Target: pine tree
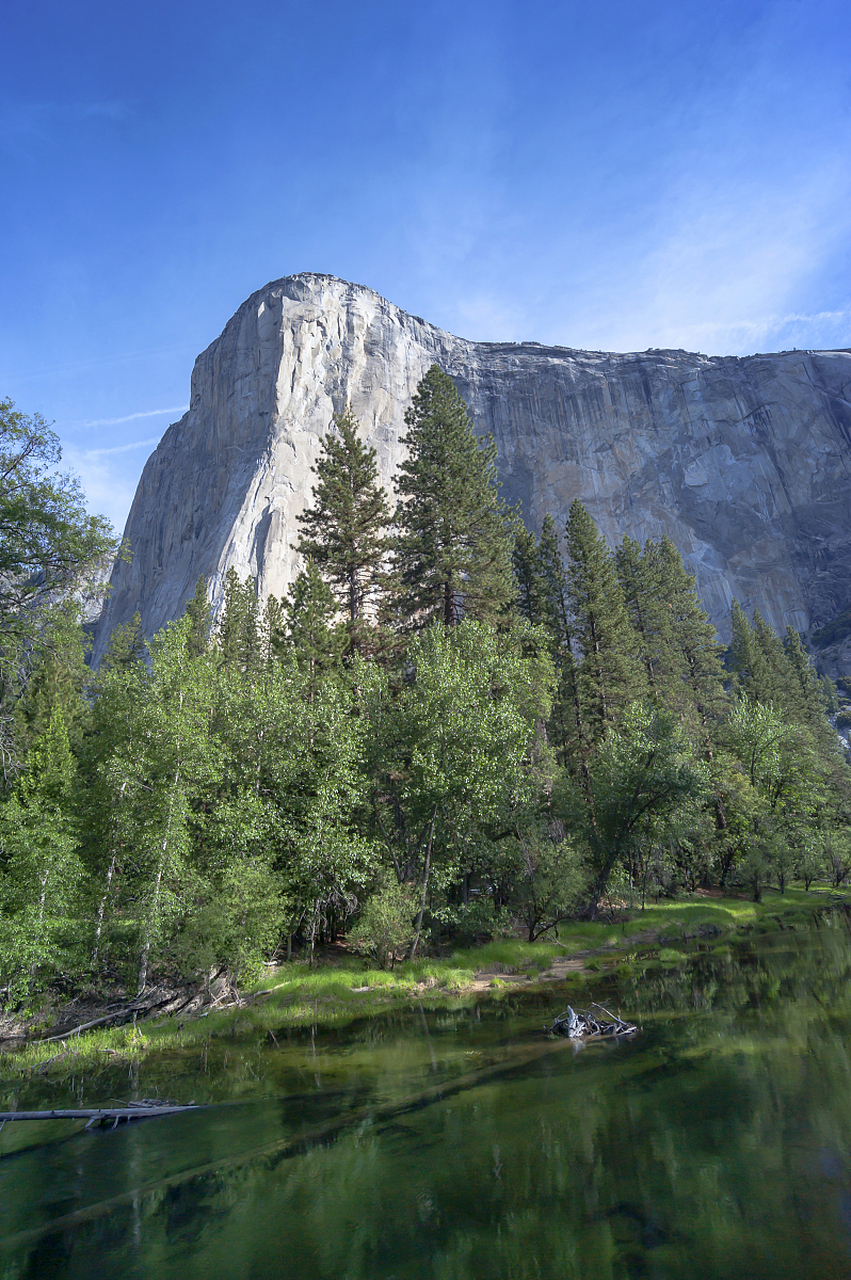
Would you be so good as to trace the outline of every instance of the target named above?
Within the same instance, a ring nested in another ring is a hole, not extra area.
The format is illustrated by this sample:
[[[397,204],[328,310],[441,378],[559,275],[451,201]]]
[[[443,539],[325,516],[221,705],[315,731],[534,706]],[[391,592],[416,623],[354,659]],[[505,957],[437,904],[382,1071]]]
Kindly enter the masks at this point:
[[[737,688],[753,700],[766,703],[771,700],[772,680],[765,656],[758,642],[753,628],[738,602],[734,598],[731,608],[731,624],[732,636],[728,662],[735,675]]]
[[[669,538],[664,535],[659,544],[647,543],[644,554],[655,562],[659,596],[663,606],[660,612],[660,646],[658,667],[658,682],[663,705],[685,712],[689,705],[696,711],[701,728],[705,729],[710,719],[721,713],[726,701],[721,655],[723,650],[715,629],[702,605],[695,588],[695,577],[687,572],[678,551]]]
[[[231,567],[226,575],[224,601],[217,634],[217,646],[223,661],[245,671],[253,669],[261,662],[262,650],[259,627],[257,594],[255,586],[250,576],[242,583],[235,569]]]
[[[286,631],[287,627],[285,603],[271,594],[267,597],[260,623],[261,651],[265,664],[270,667],[275,661],[280,659],[287,645]]]
[[[540,601],[540,620],[552,638],[552,655],[557,675],[557,685],[550,724],[551,739],[560,763],[588,784],[588,758],[589,744],[579,692],[579,679],[567,598],[567,580],[555,523],[549,513],[544,520],[537,553]]]
[[[423,628],[436,619],[451,628],[464,617],[493,623],[506,613],[514,594],[507,514],[498,495],[495,443],[475,436],[466,405],[449,377],[433,364],[421,382],[404,419],[409,429],[403,441],[410,453],[399,469],[393,569],[396,592],[394,607],[406,627]]]
[[[822,684],[802,641],[799,633],[792,626],[787,626],[783,644],[799,695],[802,722],[821,732],[825,722],[825,693]]]
[[[49,643],[35,654],[35,663],[15,711],[16,728],[15,735],[23,754],[45,730],[55,712],[61,711],[72,749],[78,749],[90,723],[90,708],[84,693],[91,679],[91,672],[85,660],[91,644],[80,623],[78,607],[67,603],[55,610]]]
[[[653,553],[653,544],[648,540],[643,553],[639,543],[625,535],[615,554],[615,563],[629,618],[639,642],[639,654],[647,675],[648,684],[652,693],[658,692],[660,666],[662,662],[662,652],[665,647],[665,610],[662,601],[662,588],[659,559]]]
[[[207,591],[207,580],[202,576],[198,579],[194,595],[188,603],[185,611],[190,620],[190,628],[187,641],[187,651],[190,657],[198,657],[209,649],[210,640],[212,613]]]
[[[787,653],[777,635],[757,609],[754,613],[752,623],[755,642],[763,657],[767,674],[765,692],[760,701],[771,702],[779,709],[784,708],[798,720],[804,714],[800,692],[800,685],[792,670]]]
[[[129,622],[115,627],[110,634],[105,654],[100,669],[103,673],[113,670],[128,671],[138,663],[144,660],[146,649],[144,637],[142,633],[140,612],[136,611]]]
[[[514,531],[513,561],[514,569],[516,608],[521,617],[533,625],[539,625],[545,622],[543,595],[544,586],[542,582],[538,542],[533,532],[518,521]]]
[[[578,665],[579,698],[587,731],[592,741],[598,741],[627,705],[647,692],[647,682],[637,652],[637,638],[630,622],[611,552],[582,504],[576,499],[570,507],[566,537],[568,557],[568,599],[573,617],[573,640],[581,648],[582,658]]]
[[[284,618],[287,640],[292,649],[297,664],[305,679],[307,700],[312,703],[320,685],[328,674],[339,665],[348,636],[334,623],[337,611],[333,594],[321,576],[313,560],[309,559],[305,568],[291,586],[284,608]]]
[[[358,424],[350,411],[334,417],[334,424],[323,442],[323,451],[314,468],[319,481],[312,489],[313,503],[299,518],[302,534],[297,549],[305,558],[312,561],[330,587],[347,620],[349,654],[361,650],[368,621],[365,616],[378,593],[387,543],[385,531],[390,519],[387,496],[378,479],[375,450],[364,445],[358,434]]]
[[[759,611],[754,612],[752,624],[748,621],[735,600],[732,608],[733,642],[731,648],[731,664],[736,672],[738,686],[753,700],[765,705],[772,705],[795,723],[804,724],[808,721],[801,675],[795,669],[791,660],[789,648],[783,644]]]

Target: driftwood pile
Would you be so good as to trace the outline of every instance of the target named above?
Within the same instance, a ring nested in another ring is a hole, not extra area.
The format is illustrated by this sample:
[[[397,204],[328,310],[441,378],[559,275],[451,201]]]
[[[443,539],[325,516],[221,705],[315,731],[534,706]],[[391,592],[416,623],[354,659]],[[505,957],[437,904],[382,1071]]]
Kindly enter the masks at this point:
[[[603,1021],[589,1010],[576,1012],[569,1005],[566,1011],[558,1016],[550,1027],[544,1029],[549,1033],[565,1036],[573,1040],[582,1040],[594,1038],[610,1038],[633,1035],[638,1031],[638,1027],[612,1014],[602,1006],[595,1003],[590,1007],[601,1012],[607,1020]]]

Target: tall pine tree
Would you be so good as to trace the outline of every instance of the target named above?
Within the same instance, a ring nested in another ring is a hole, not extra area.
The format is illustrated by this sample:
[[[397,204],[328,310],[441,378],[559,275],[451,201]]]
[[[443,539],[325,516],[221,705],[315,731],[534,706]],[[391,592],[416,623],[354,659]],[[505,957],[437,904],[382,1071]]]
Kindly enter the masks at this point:
[[[186,613],[190,620],[190,629],[188,633],[187,648],[190,657],[198,657],[209,649],[212,620],[212,612],[207,592],[207,581],[202,575],[198,580],[193,598],[187,603]]]
[[[475,436],[466,405],[448,376],[434,364],[422,379],[406,416],[408,457],[399,470],[395,536],[393,546],[394,611],[404,627],[423,628],[436,619],[449,628],[465,617],[493,623],[505,614],[514,596],[508,516],[498,493],[495,443]]]
[[[615,569],[614,557],[582,503],[575,499],[570,508],[566,536],[568,559],[568,598],[573,617],[573,639],[580,647],[582,656],[578,666],[578,686],[585,724],[590,738],[597,742],[631,701],[646,695],[648,683],[638,655],[636,634],[631,624]]]
[[[643,552],[638,542],[625,535],[615,554],[616,567],[628,614],[638,640],[639,654],[647,675],[648,684],[652,693],[657,694],[665,646],[666,612],[662,597],[662,587],[658,557],[653,555],[652,544],[648,541]]]
[[[657,545],[648,541],[643,556],[652,559],[656,567],[655,577],[662,606],[660,613],[660,654],[657,666],[659,693],[664,706],[687,716],[690,709],[696,714],[705,741],[708,722],[722,712],[726,702],[721,655],[724,649],[695,589],[695,577],[687,572],[677,549],[668,537],[664,536]]]
[[[243,671],[249,671],[262,663],[264,657],[259,624],[257,592],[254,583],[249,576],[243,583],[239,578],[235,568],[231,567],[226,575],[223,608],[219,619],[217,635],[217,645],[222,661]],[[188,638],[195,633],[194,621],[191,617],[186,632]]]
[[[538,541],[532,531],[518,520],[514,532],[513,559],[515,586],[515,605],[519,615],[533,625],[545,624],[544,607],[544,588],[539,560],[539,550]]]
[[[336,608],[333,594],[322,578],[313,560],[309,559],[306,566],[291,586],[284,607],[286,636],[305,682],[305,696],[312,705],[318,689],[325,678],[340,662],[347,638],[335,622]]]
[[[747,694],[752,700],[764,703],[771,701],[772,689],[771,673],[764,654],[751,624],[738,601],[734,599],[731,608],[731,628],[732,636],[728,659],[728,664],[735,674],[736,685],[739,691]]]
[[[337,415],[323,443],[323,450],[314,468],[319,481],[312,489],[313,503],[299,518],[302,534],[297,549],[307,560],[311,560],[330,587],[346,619],[349,653],[361,651],[369,622],[369,607],[375,600],[380,586],[387,543],[385,531],[390,519],[387,495],[379,483],[375,450],[364,445],[358,434],[358,424],[348,409],[344,414]]]
[[[552,655],[557,676],[557,683],[549,728],[551,741],[559,761],[587,788],[589,784],[588,763],[589,742],[586,730],[584,711],[580,700],[577,655],[574,651],[573,628],[567,597],[567,578],[554,519],[548,514],[544,520],[537,551],[540,604],[540,621],[552,638]]]
[[[823,736],[825,727],[826,700],[824,687],[802,642],[800,634],[792,626],[787,626],[783,644],[796,685],[796,699],[800,708],[801,720],[819,736]]]

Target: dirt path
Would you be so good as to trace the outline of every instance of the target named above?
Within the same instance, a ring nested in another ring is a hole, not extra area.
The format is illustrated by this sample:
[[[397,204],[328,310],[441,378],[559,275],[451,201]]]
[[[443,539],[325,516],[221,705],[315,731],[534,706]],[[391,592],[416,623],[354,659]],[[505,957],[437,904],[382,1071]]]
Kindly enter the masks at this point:
[[[571,975],[588,971],[587,961],[592,958],[604,956],[615,956],[620,952],[639,946],[652,945],[658,941],[658,930],[648,930],[633,935],[619,943],[609,943],[599,947],[553,959],[546,970],[533,977],[523,974],[502,972],[498,969],[478,971],[465,990],[478,992],[490,989],[497,983],[515,986],[527,985],[533,982],[565,982]]]

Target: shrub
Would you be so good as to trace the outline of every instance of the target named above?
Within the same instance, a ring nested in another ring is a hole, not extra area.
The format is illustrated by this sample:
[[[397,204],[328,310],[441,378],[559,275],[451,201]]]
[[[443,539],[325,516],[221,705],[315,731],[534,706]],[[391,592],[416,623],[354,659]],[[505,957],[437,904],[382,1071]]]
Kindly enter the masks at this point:
[[[410,945],[415,935],[414,918],[417,911],[417,895],[414,887],[398,884],[394,877],[385,875],[378,888],[366,902],[358,922],[348,933],[348,941],[356,950],[373,958],[381,969],[392,968],[399,957],[398,953]]]

